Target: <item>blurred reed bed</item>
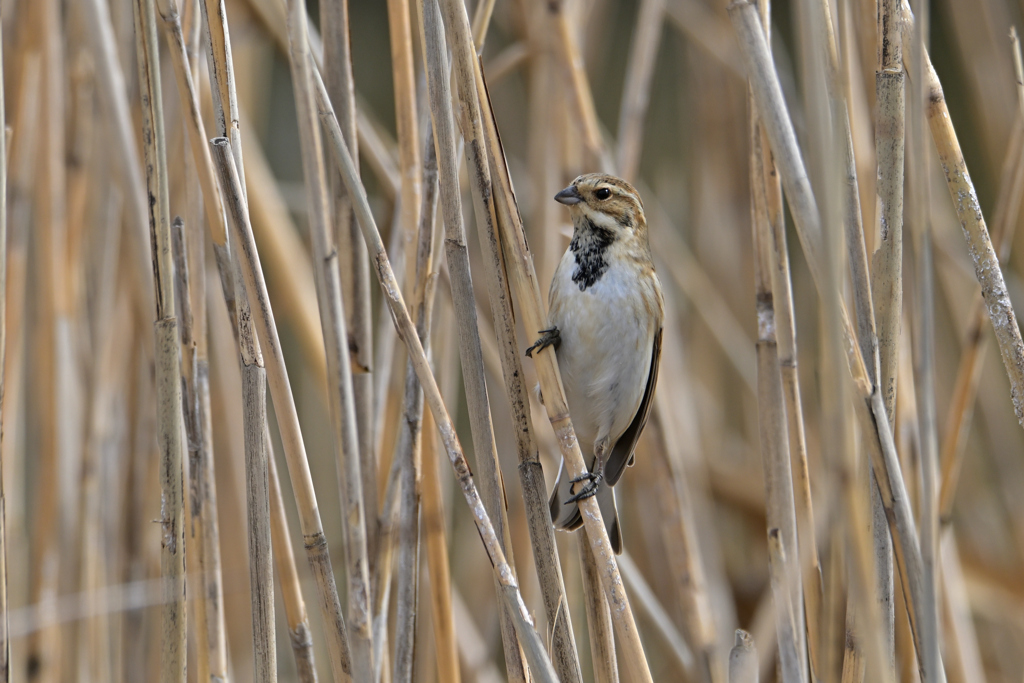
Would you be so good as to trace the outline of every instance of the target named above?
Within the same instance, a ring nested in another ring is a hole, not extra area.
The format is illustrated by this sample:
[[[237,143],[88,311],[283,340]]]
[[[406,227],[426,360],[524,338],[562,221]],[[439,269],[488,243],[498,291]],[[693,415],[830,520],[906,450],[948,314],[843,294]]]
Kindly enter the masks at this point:
[[[1017,32],[1024,6],[1008,0],[717,2],[709,0],[319,0],[1,0],[0,192],[0,675],[14,681],[691,681],[697,683],[1019,681],[1024,673],[1024,433],[1024,347],[1014,312],[1024,301],[1017,233],[1024,187],[1024,75]],[[581,172],[619,174],[640,189],[667,308],[656,406],[619,494],[625,554],[613,556],[594,500],[584,501],[585,531],[554,533],[546,502],[560,455],[574,474],[583,471],[552,350],[523,359],[545,321],[547,285],[572,233],[567,214],[550,198]]]

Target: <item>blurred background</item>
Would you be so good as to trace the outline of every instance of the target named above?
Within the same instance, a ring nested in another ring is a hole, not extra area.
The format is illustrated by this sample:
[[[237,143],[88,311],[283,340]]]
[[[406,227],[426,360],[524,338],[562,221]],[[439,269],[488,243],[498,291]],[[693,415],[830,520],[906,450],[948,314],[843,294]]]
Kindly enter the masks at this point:
[[[769,573],[758,407],[757,329],[750,179],[750,110],[745,69],[725,2],[714,0],[497,0],[480,58],[543,293],[572,233],[567,211],[551,197],[597,162],[564,50],[570,30],[589,88],[604,167],[633,181],[642,195],[668,311],[656,411],[617,492],[631,577],[627,584],[655,681],[722,680],[737,627],[753,634],[763,681],[776,680],[776,628]],[[131,289],[127,193],[114,156],[110,118],[83,1],[3,0],[4,90],[9,137],[7,347],[2,450],[13,680],[79,681],[132,679],[128,660],[153,673],[159,658],[159,497],[151,379],[152,323],[130,313],[129,297],[111,293],[117,316],[100,329],[94,320],[105,282],[118,292]],[[947,448],[947,424],[963,417],[962,468],[949,514],[940,520],[940,639],[948,681],[1021,681],[1024,673],[1024,435],[1014,416],[1007,377],[984,318],[976,400],[952,406],[978,285],[941,168],[932,150],[923,177],[934,244],[935,404],[940,452]],[[308,216],[282,1],[226,0],[253,226],[264,263],[339,589],[344,590],[343,536],[307,223]],[[1022,119],[1008,31],[1024,22],[1024,3],[1017,0],[936,0],[928,5],[930,53],[990,231],[1003,194],[1009,207],[999,214],[1010,233],[1019,221],[1020,192],[1010,180],[1022,153]],[[823,680],[839,680],[846,646],[846,606],[864,597],[849,585],[837,437],[824,428],[820,302],[791,224],[789,246],[810,481],[826,607],[822,623]],[[234,339],[208,248],[210,388],[228,655],[232,681],[253,679],[240,380]],[[388,2],[348,2],[362,178],[389,254],[402,273],[401,194]],[[438,469],[444,518],[424,516],[423,526],[442,525],[448,536],[455,631],[464,681],[506,680],[491,569],[448,464],[426,436],[423,466]],[[868,255],[879,245],[874,125],[877,13],[875,0],[834,0],[831,5],[848,105]],[[514,442],[469,192],[463,177],[465,212],[496,442],[503,475],[513,551],[524,597],[542,635],[549,633],[533,564]],[[406,362],[373,283],[374,421],[380,499],[396,445]],[[432,337],[435,374],[475,471],[447,270],[442,255]],[[801,2],[771,2],[771,48],[801,148],[809,144],[798,25]],[[162,65],[172,214],[185,212],[188,171],[180,105],[166,53]],[[274,418],[271,430],[321,681],[331,674]],[[584,680],[593,680],[578,549],[573,535],[556,534]],[[131,0],[109,0],[110,18],[137,139],[141,129]],[[898,394],[896,442],[915,513],[919,515],[920,441],[913,390]],[[428,572],[423,570],[414,680],[437,681]],[[419,133],[430,127],[416,2],[410,3]],[[541,405],[533,399],[534,431],[549,487],[557,471],[558,451]],[[918,680],[897,581],[896,634],[897,680]],[[911,354],[914,305],[912,221],[908,216],[902,353]],[[1004,272],[1014,307],[1024,306],[1024,237],[1017,238]],[[297,680],[282,609],[277,609],[280,681]],[[214,130],[203,32],[199,87],[208,133]],[[103,363],[97,349],[108,334],[123,340]],[[351,296],[351,256],[342,254],[342,289]],[[651,608],[638,607],[636,579],[647,583]],[[320,4],[308,0],[311,27],[319,27]],[[913,367],[900,368],[901,386],[913,387]],[[124,232],[113,258],[102,248]],[[868,467],[858,437],[852,436],[859,462]],[[533,342],[519,324],[520,349]],[[530,387],[536,383],[531,361],[524,363]],[[55,238],[63,261],[49,261]]]

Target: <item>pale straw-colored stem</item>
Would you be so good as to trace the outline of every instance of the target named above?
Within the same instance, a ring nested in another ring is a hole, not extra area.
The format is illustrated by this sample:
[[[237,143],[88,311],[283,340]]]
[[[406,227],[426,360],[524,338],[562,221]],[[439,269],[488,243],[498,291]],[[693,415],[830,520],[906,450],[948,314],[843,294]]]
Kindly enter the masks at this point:
[[[638,172],[643,143],[644,125],[651,93],[651,88],[662,31],[665,12],[665,0],[643,0],[639,5],[639,12],[626,67],[625,85],[620,107],[618,133],[617,169],[618,175],[634,183]]]
[[[6,341],[7,252],[7,158],[5,102],[3,92],[4,74],[2,52],[2,39],[0,39],[0,683],[7,683],[10,679],[11,656],[10,649],[8,607],[7,550],[6,513],[3,474],[3,412],[7,345]],[[0,11],[0,25],[2,25],[2,11]]]
[[[735,633],[735,642],[729,654],[729,683],[759,683],[759,674],[757,658],[757,649],[753,637],[747,632],[738,628]]]
[[[575,536],[579,552],[583,583],[583,588],[591,653],[593,680],[597,683],[619,683],[619,674],[615,648],[614,633],[609,606],[604,592],[601,588],[598,567],[584,530]]]
[[[147,187],[151,198],[149,220],[151,234],[155,291],[156,391],[160,456],[159,472],[162,497],[161,574],[165,582],[164,604],[162,608],[162,636],[160,678],[163,683],[185,681],[186,631],[185,622],[184,519],[183,483],[182,402],[178,325],[175,313],[166,152],[154,0],[137,0],[133,3],[135,18],[136,51],[142,100],[142,118]]]

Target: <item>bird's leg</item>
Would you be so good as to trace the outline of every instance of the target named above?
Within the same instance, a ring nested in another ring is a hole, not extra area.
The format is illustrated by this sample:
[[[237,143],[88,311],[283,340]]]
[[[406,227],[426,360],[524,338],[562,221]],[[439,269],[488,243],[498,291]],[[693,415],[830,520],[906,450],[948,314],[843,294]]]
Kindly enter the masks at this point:
[[[532,358],[532,354],[535,350],[540,351],[549,346],[554,345],[556,351],[560,344],[560,333],[557,327],[553,326],[550,328],[540,331],[540,336],[535,343],[528,348],[525,355]]]
[[[570,480],[572,484],[587,482],[579,491],[566,500],[566,504],[574,503],[586,498],[596,495],[599,486],[604,476],[605,455],[608,448],[608,437],[604,436],[595,445],[595,463],[592,470]]]

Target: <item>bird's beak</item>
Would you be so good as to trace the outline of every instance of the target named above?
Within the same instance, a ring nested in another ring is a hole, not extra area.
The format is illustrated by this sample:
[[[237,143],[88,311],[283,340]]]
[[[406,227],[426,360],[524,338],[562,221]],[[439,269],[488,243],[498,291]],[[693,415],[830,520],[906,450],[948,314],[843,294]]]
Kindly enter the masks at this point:
[[[570,206],[578,203],[582,201],[582,197],[574,184],[557,193],[554,197],[556,201],[565,205]]]

